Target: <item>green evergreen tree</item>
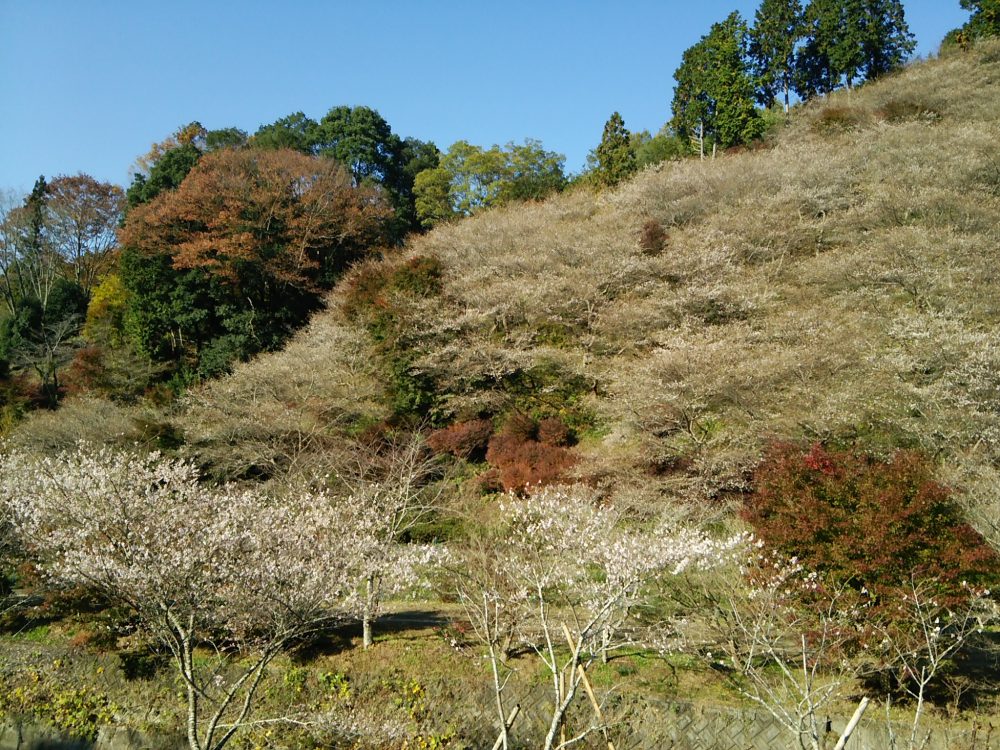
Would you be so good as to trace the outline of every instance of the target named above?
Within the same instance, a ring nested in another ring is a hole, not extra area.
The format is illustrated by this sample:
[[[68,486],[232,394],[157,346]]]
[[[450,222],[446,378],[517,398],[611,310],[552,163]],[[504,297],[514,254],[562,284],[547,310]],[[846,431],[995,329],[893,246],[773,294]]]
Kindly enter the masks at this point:
[[[763,132],[763,123],[754,105],[754,87],[748,64],[748,28],[740,15],[734,11],[724,22],[714,24],[709,33],[683,55],[681,65],[675,73],[677,84],[672,107],[674,131],[684,140],[696,142],[701,153],[709,143],[725,148],[749,142]]]
[[[1000,35],[1000,0],[961,0],[960,4],[962,8],[972,13],[972,16],[963,28],[967,35],[973,37],[996,36]]]
[[[908,28],[900,0],[811,0],[805,10],[807,40],[797,56],[796,91],[803,99],[827,93],[844,84],[849,89],[863,80],[877,77],[900,67],[914,48],[914,39]]]
[[[314,153],[314,146],[316,142],[318,124],[301,112],[297,112],[278,120],[272,124],[261,126],[253,137],[251,142],[255,147],[270,149],[288,148],[310,154]]]
[[[597,164],[595,174],[600,184],[609,187],[614,187],[637,171],[637,164],[629,133],[620,114],[616,110],[605,124],[601,141],[596,150]]]
[[[150,168],[148,176],[138,172],[134,177],[132,183],[126,192],[126,206],[130,209],[151,201],[162,192],[176,189],[201,158],[203,152],[191,142],[167,150]]]
[[[799,0],[764,0],[756,13],[754,26],[750,33],[750,51],[757,83],[757,100],[762,106],[771,107],[777,99],[779,93],[784,93],[784,109],[787,114],[790,104],[790,92],[794,81],[796,48],[802,37],[804,19],[802,6]]]
[[[909,30],[901,0],[866,0],[865,5],[864,28],[865,32],[862,50],[865,78],[870,80],[900,68],[915,48],[914,36]]]

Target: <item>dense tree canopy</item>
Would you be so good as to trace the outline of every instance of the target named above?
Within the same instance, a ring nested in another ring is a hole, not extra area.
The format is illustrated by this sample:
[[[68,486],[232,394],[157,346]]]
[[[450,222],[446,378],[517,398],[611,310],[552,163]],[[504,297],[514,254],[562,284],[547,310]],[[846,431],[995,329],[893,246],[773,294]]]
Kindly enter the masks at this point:
[[[420,227],[415,208],[414,183],[417,173],[437,166],[439,151],[434,144],[411,138],[404,139],[395,134],[388,123],[376,110],[363,106],[335,106],[318,123],[298,112],[260,128],[251,140],[253,146],[266,149],[287,148],[337,161],[349,170],[357,184],[364,183],[382,190],[395,210],[396,216],[390,232],[393,240],[400,242],[407,232]]]
[[[748,29],[742,18],[735,11],[725,21],[713,25],[709,33],[684,53],[681,65],[674,74],[677,84],[672,108],[674,129],[681,138],[696,142],[700,151],[710,143],[724,148],[748,142],[762,133],[763,124],[754,106],[754,87],[747,63],[748,56],[747,45]]]
[[[318,124],[301,112],[297,112],[278,120],[272,124],[261,126],[251,139],[251,143],[256,147],[268,149],[280,149],[284,148],[296,150],[308,154],[313,152],[313,145],[315,141]]]
[[[7,313],[0,326],[0,372],[34,371],[39,378],[42,403],[54,405],[60,394],[60,371],[73,355],[73,343],[82,323],[90,292],[101,274],[107,272],[123,204],[123,193],[117,186],[100,182],[87,175],[79,174],[74,176],[60,176],[49,182],[40,177],[32,191],[20,205],[8,203],[0,211],[0,287]]]
[[[960,0],[961,7],[972,14],[968,21],[961,28],[953,30],[947,34],[943,42],[944,45],[958,44],[964,48],[968,47],[974,39],[1000,35],[1000,0]]]
[[[805,98],[829,92],[843,84],[849,88],[865,78],[874,78],[898,68],[914,49],[914,39],[908,28],[900,0],[811,0],[805,9],[806,41],[798,53],[797,64],[796,91]]]
[[[971,12],[972,16],[966,26],[971,33],[976,36],[993,36],[1000,35],[1000,0],[961,0],[961,8]]]
[[[803,22],[803,9],[799,0],[764,0],[756,13],[754,25],[750,34],[750,51],[757,83],[757,100],[764,107],[771,107],[781,92],[784,96],[784,108],[788,111],[795,70],[795,52],[801,37]]]
[[[48,184],[48,219],[52,240],[58,253],[68,265],[75,281],[88,295],[109,267],[110,253],[116,246],[115,232],[122,215],[124,204],[124,193],[118,186],[98,181],[88,175],[59,176]]]
[[[486,149],[463,140],[455,143],[440,158],[440,166],[425,170],[416,176],[414,192],[417,217],[423,226],[428,227],[453,217],[469,215],[480,209],[520,200],[536,200],[563,189],[566,183],[563,155],[545,150],[540,141],[528,139],[522,144],[508,143],[503,149],[498,144]]]
[[[176,358],[193,348],[204,371],[209,342],[226,347],[232,356],[243,356],[279,344],[318,302],[318,292],[329,284],[346,264],[382,240],[391,212],[373,188],[353,186],[351,176],[337,163],[287,150],[268,151],[252,150],[222,150],[203,157],[178,188],[132,211],[120,235],[124,249],[122,277],[131,294],[132,333],[149,353],[160,358]]]

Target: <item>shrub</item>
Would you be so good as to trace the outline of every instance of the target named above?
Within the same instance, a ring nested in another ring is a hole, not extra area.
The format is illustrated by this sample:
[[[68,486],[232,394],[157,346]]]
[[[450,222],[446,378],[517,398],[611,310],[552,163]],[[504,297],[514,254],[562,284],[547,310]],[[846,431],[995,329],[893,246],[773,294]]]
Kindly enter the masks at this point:
[[[537,437],[538,441],[544,444],[552,446],[566,446],[570,445],[572,437],[571,431],[565,423],[557,417],[548,417],[539,421],[537,429]]]
[[[423,297],[435,295],[440,291],[441,264],[435,257],[417,256],[403,261],[397,259],[363,264],[350,276],[345,286],[342,310],[352,320],[362,319],[387,372],[386,384],[387,398],[396,417],[427,419],[437,403],[435,380],[415,366],[421,350],[412,342],[405,340],[407,328],[406,308],[393,299],[398,296]]]
[[[852,107],[838,106],[828,106],[822,110],[813,122],[813,129],[822,134],[832,134],[857,130],[867,124],[869,117],[867,112]]]
[[[532,441],[536,441],[538,437],[538,423],[528,415],[521,413],[514,413],[507,417],[502,429],[501,436],[503,438],[517,443]]]
[[[652,255],[659,255],[663,250],[667,240],[667,235],[662,225],[657,221],[653,219],[649,219],[644,224],[640,233],[639,243],[641,250],[645,253]]]
[[[493,432],[493,426],[491,421],[487,419],[476,419],[457,423],[430,433],[427,438],[427,445],[437,453],[448,453],[459,458],[475,461],[480,461],[484,459],[488,442]]]
[[[404,293],[416,296],[432,296],[440,292],[442,265],[437,258],[429,256],[415,256],[404,261],[384,259],[360,264],[347,280],[342,305],[343,312],[351,319],[389,309],[391,305],[390,298],[392,293]]]
[[[488,489],[496,479],[504,490],[522,492],[526,487],[556,483],[575,462],[575,456],[560,443],[568,441],[569,431],[557,418],[545,419],[545,429],[529,417],[519,414],[509,417],[501,432],[490,440],[486,455],[487,461],[496,469],[497,474],[481,478],[481,484]]]
[[[753,489],[744,506],[743,516],[767,545],[787,555],[798,557],[807,568],[823,572],[839,582],[869,590],[880,607],[898,602],[911,576],[937,581],[938,595],[958,602],[968,596],[964,583],[988,587],[996,576],[998,556],[972,527],[965,523],[947,488],[934,481],[931,462],[915,451],[898,451],[886,462],[856,451],[831,450],[817,444],[806,451],[791,443],[774,444],[753,476]]]
[[[898,123],[913,120],[923,120],[931,122],[941,119],[941,113],[935,106],[912,98],[904,97],[890,100],[875,112],[878,117],[891,123]]]

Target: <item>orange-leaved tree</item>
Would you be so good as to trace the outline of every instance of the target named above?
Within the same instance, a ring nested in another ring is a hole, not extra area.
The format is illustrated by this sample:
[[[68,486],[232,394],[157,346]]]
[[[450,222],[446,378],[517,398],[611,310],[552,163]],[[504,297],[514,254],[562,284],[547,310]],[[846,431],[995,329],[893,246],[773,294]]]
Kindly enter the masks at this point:
[[[180,361],[186,367],[193,359],[202,374],[217,372],[233,360],[280,345],[319,303],[319,295],[346,265],[380,243],[393,210],[374,187],[355,186],[349,173],[335,162],[291,151],[233,148],[205,154],[177,188],[131,210],[121,233],[123,281],[131,296],[126,325],[141,347],[157,359]]]
[[[248,266],[280,283],[314,290],[325,278],[324,273],[339,267],[382,239],[383,224],[391,217],[391,210],[372,189],[354,187],[350,173],[332,161],[305,155],[291,150],[264,151],[241,149],[209,153],[197,164],[177,190],[163,194],[149,204],[134,209],[122,231],[122,244],[148,254],[168,254],[176,268],[202,268],[231,282],[239,283]]]

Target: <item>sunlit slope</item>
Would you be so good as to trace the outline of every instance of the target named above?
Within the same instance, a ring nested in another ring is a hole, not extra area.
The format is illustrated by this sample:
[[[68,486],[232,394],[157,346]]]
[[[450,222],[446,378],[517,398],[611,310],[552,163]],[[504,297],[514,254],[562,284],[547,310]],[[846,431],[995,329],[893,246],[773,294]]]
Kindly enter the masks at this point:
[[[1000,463],[1000,47],[914,65],[893,77],[800,109],[767,147],[710,160],[666,163],[613,193],[572,192],[540,204],[490,211],[412,241],[405,253],[439,258],[443,269],[439,295],[393,299],[414,354],[413,370],[434,382],[438,420],[501,413],[516,403],[509,391],[512,372],[544,372],[539,395],[572,381],[574,417],[583,425],[576,473],[594,483],[642,497],[702,499],[742,486],[763,445],[772,438],[860,440],[873,449],[916,445],[941,458],[956,480],[995,481],[990,466]],[[176,418],[193,450],[233,471],[269,462],[286,466],[321,454],[346,435],[388,415],[377,354],[362,323],[343,314],[344,284],[326,311],[283,352],[260,358],[190,396]],[[642,239],[654,223],[667,231],[661,250]]]

